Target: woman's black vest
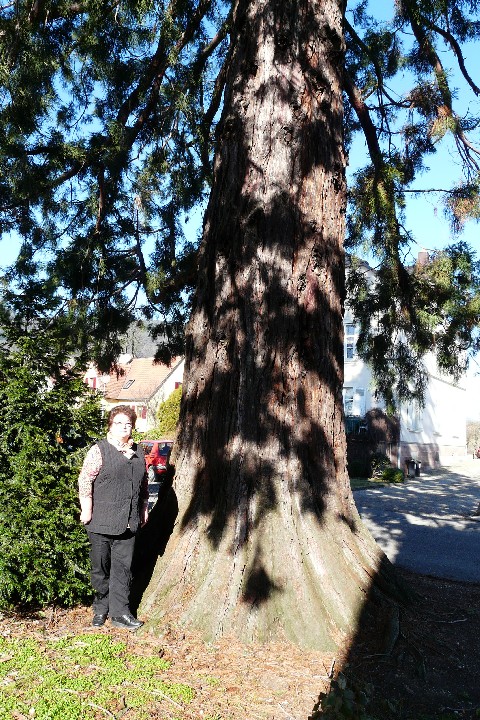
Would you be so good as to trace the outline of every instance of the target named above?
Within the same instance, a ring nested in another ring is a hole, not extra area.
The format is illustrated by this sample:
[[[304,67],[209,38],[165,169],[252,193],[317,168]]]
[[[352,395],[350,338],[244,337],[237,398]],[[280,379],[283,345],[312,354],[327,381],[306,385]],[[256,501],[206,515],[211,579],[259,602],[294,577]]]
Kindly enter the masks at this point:
[[[133,444],[134,455],[129,459],[106,440],[100,440],[98,444],[102,458],[102,466],[99,473],[93,483],[92,493],[93,499],[93,511],[92,518],[87,527],[88,532],[98,533],[108,535],[122,535],[129,526],[131,532],[136,532],[139,526],[140,507],[142,500],[140,494],[142,482],[146,473],[143,449],[137,444]]]

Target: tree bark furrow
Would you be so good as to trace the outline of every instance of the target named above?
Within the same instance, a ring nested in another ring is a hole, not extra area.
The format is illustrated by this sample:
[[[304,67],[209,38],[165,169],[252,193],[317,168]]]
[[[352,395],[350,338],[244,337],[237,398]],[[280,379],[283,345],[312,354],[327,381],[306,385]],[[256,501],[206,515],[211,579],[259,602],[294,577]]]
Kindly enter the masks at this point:
[[[288,3],[238,1],[234,13],[234,44],[214,166],[214,184],[207,212],[199,258],[199,284],[188,329],[185,386],[176,451],[175,490],[178,494],[180,523],[163,561],[164,572],[152,582],[149,593],[162,592],[165,613],[179,598],[167,591],[178,568],[174,554],[185,552],[184,536],[196,536],[195,559],[185,569],[180,619],[201,629],[209,639],[230,631],[247,640],[289,639],[302,645],[331,649],[352,632],[369,589],[368,566],[374,574],[379,559],[371,536],[357,530],[358,519],[349,487],[342,403],[343,323],[342,315],[344,260],[343,247],[345,196],[341,92],[338,57],[342,47],[340,0],[307,1],[295,6],[296,23],[292,25]]]

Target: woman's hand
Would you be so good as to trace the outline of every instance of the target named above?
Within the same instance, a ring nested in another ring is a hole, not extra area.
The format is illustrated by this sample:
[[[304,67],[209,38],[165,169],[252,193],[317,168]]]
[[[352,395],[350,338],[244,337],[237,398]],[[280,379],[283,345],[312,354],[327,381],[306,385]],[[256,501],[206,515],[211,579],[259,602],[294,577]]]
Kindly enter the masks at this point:
[[[148,501],[144,503],[140,512],[140,526],[142,527],[147,523],[148,519],[149,512],[148,505]]]
[[[92,518],[93,508],[92,497],[80,497],[81,512],[80,515],[80,522],[85,525],[86,525],[90,522]]]
[[[85,525],[89,523],[91,521],[92,515],[92,511],[84,510],[82,510],[80,516],[80,522]]]

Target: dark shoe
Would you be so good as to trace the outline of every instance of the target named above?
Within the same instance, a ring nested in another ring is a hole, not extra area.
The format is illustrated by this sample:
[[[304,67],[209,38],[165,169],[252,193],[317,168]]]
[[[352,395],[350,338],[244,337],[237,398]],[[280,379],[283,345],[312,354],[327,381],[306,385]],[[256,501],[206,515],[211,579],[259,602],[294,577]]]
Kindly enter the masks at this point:
[[[124,614],[124,615],[111,618],[111,623],[114,627],[126,629],[134,631],[141,627],[145,623],[135,618],[130,614]]]
[[[106,613],[104,614],[95,614],[92,621],[92,626],[96,627],[100,627],[103,626],[107,618],[107,614]]]

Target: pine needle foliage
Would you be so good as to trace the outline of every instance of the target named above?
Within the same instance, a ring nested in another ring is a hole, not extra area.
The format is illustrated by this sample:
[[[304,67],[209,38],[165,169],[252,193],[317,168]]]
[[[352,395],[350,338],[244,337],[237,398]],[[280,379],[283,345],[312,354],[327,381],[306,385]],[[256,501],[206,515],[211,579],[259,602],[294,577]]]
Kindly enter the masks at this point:
[[[193,206],[204,198],[210,172],[212,121],[218,107],[220,89],[215,87],[215,77],[227,49],[220,11],[211,0],[195,3],[188,0],[168,4],[129,0],[110,5],[93,0],[80,4],[66,2],[33,4],[21,1],[0,7],[0,87],[0,222],[3,233],[13,232],[24,240],[21,255],[30,257],[29,267],[19,259],[8,275],[22,281],[34,271],[33,264],[42,258],[35,270],[55,279],[56,287],[50,289],[71,302],[57,311],[57,321],[66,316],[81,348],[107,369],[119,354],[119,339],[138,313],[149,321],[153,334],[161,337],[159,355],[164,359],[183,350],[183,329],[188,306],[188,291],[192,288],[195,242],[185,240],[182,223]],[[221,27],[216,40],[209,41],[213,16]]]
[[[85,531],[79,524],[77,479],[83,450],[98,433],[101,421],[98,400],[87,391],[82,379],[71,373],[67,367],[55,375],[47,374],[48,364],[41,361],[41,349],[48,355],[46,348],[33,347],[27,339],[12,350],[0,349],[0,420],[2,427],[0,442],[0,608],[36,608],[51,604],[68,606],[87,599],[90,593],[88,575],[88,545]]]
[[[458,91],[452,80],[452,67],[463,81],[462,100],[480,95],[480,89],[469,72],[461,43],[478,41],[480,27],[477,3],[403,0],[391,6],[391,20],[378,21],[367,2],[348,3],[346,15],[347,50],[345,67],[346,123],[346,148],[361,131],[366,139],[365,165],[354,173],[350,183],[346,246],[353,259],[347,283],[348,301],[361,328],[358,352],[371,366],[376,388],[392,409],[399,400],[417,399],[422,402],[426,376],[423,359],[427,352],[433,352],[440,367],[458,378],[468,364],[468,355],[478,349],[478,288],[475,252],[464,243],[452,241],[452,245],[439,251],[431,238],[414,238],[406,223],[407,193],[417,193],[420,178],[431,157],[444,145],[458,153],[459,180],[450,186],[447,178],[425,191],[442,200],[454,234],[469,220],[478,218],[478,184],[480,161],[479,120],[472,103],[466,113],[457,112]],[[456,272],[449,273],[449,303],[444,303],[446,274],[438,271],[440,261],[448,261],[470,267],[467,304],[456,290]],[[412,245],[415,240],[429,250],[430,270],[417,271]],[[376,275],[374,282],[367,282],[359,257],[368,257]],[[400,75],[411,84],[396,82]]]
[[[207,0],[155,3],[148,0],[122,0],[116,4],[18,1],[0,7],[0,225],[3,237],[21,238],[20,255],[4,275],[4,290],[19,306],[28,302],[33,322],[24,323],[25,333],[41,321],[57,327],[57,336],[74,337],[78,355],[97,359],[100,368],[108,370],[121,350],[121,338],[134,320],[144,319],[158,343],[157,358],[166,361],[184,351],[184,328],[189,316],[191,292],[196,285],[199,238],[189,231],[192,214],[201,211],[211,182],[213,149],[221,136],[216,127],[224,96],[226,72],[236,41],[230,4]],[[369,0],[350,0],[345,3],[346,54],[344,58],[345,150],[360,136],[364,139],[365,161],[350,178],[346,247],[351,256],[367,257],[378,272],[377,283],[366,289],[357,272],[349,280],[349,300],[362,329],[361,355],[371,363],[380,388],[391,388],[391,401],[422,392],[424,352],[437,350],[440,364],[457,372],[466,364],[457,351],[473,352],[480,319],[471,302],[468,314],[457,312],[460,341],[451,343],[447,360],[448,332],[442,337],[442,323],[432,333],[428,329],[443,310],[432,306],[429,320],[419,308],[419,279],[411,272],[413,240],[425,245],[425,238],[414,238],[405,221],[409,193],[432,192],[437,202],[443,202],[454,233],[478,215],[480,153],[478,100],[480,89],[465,48],[475,47],[480,35],[480,4],[471,0],[403,0],[382,4],[382,20]],[[457,157],[459,171],[432,189],[419,185],[430,158],[443,148]]]

